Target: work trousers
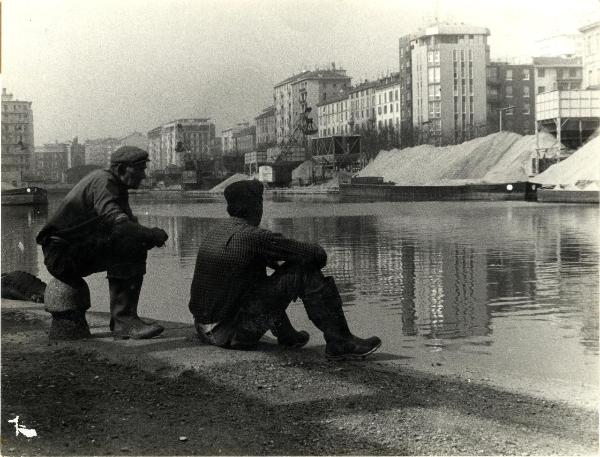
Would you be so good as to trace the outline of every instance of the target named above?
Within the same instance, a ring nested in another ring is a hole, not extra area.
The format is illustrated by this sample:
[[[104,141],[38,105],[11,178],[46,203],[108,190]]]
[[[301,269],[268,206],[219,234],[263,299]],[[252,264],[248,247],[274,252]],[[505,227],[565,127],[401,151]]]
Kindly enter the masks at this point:
[[[239,309],[233,317],[220,322],[211,331],[205,331],[205,326],[198,321],[194,322],[200,339],[205,343],[228,348],[233,342],[242,345],[251,345],[257,343],[267,330],[272,329],[279,314],[285,311],[291,301],[304,297],[312,291],[322,289],[326,283],[326,279],[317,267],[293,263],[286,263],[278,269],[271,275],[264,278],[245,293],[239,301]],[[304,306],[312,305],[308,316],[321,313],[320,306],[315,306],[304,301]],[[326,314],[330,314],[326,309],[322,309]]]

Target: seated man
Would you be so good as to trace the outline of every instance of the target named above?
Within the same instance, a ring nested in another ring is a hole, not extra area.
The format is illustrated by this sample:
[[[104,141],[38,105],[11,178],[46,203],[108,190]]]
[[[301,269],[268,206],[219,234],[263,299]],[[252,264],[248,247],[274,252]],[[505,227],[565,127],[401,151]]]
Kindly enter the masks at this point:
[[[375,351],[382,344],[378,336],[362,340],[350,332],[342,308],[342,302],[333,277],[324,277],[321,271],[327,260],[326,252],[318,245],[285,238],[281,235],[258,227],[263,215],[263,186],[259,181],[238,181],[228,186],[224,192],[230,218],[215,225],[201,243],[196,262],[189,305],[200,340],[206,343],[233,349],[252,349],[267,330],[271,330],[282,346],[300,347],[308,343],[309,335],[304,331],[296,331],[292,326],[285,310],[292,300],[301,297],[309,318],[324,335],[326,342],[326,357],[333,359],[361,358]],[[271,276],[267,275],[267,266],[275,270]]]
[[[139,296],[146,268],[147,251],[154,247],[163,246],[168,237],[165,231],[159,228],[148,228],[139,224],[133,214],[128,201],[128,189],[137,189],[144,178],[148,153],[136,147],[122,146],[112,153],[110,169],[93,171],[74,186],[37,236],[36,240],[42,247],[45,264],[50,274],[76,291],[85,291],[79,296],[88,296],[72,309],[47,309],[54,315],[49,337],[59,339],[75,339],[89,336],[89,328],[84,314],[89,305],[89,291],[83,278],[93,273],[107,271],[110,296],[110,328],[115,338],[127,338],[142,339],[158,336],[164,328],[154,323],[148,324],[139,318],[137,312]]]

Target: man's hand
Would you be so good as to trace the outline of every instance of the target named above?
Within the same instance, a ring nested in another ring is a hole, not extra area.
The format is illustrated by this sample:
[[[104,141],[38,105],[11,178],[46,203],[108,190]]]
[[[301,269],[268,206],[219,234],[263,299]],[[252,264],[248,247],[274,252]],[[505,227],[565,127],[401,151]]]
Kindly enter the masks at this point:
[[[162,229],[157,227],[154,227],[150,229],[152,233],[153,242],[156,247],[163,247],[168,238],[168,234]]]

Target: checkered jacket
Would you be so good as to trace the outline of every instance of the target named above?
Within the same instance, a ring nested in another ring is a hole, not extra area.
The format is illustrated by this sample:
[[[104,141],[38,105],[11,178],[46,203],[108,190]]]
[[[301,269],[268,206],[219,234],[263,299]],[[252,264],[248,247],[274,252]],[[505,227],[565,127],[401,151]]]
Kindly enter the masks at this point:
[[[239,308],[241,295],[266,276],[266,267],[280,261],[289,261],[315,265],[319,268],[324,267],[327,261],[327,255],[319,245],[286,238],[279,234],[249,224],[243,219],[233,217],[216,224],[207,234],[201,243],[197,257],[191,288],[189,308],[196,320],[204,324],[215,323],[234,316]]]

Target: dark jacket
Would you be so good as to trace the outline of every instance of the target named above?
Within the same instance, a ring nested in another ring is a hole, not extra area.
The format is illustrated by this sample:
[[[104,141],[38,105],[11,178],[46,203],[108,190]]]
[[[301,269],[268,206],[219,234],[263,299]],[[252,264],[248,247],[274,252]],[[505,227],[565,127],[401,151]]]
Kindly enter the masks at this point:
[[[327,261],[327,255],[319,245],[285,238],[280,234],[248,224],[245,220],[233,217],[215,225],[207,234],[201,243],[197,257],[194,275],[192,282],[189,309],[196,319],[205,324],[215,323],[234,316],[240,307],[242,294],[266,276],[266,267],[274,264],[279,261],[287,261],[305,264],[313,264],[318,268],[324,267]]]
[[[115,175],[108,170],[98,170],[90,173],[77,183],[66,196],[35,239],[41,245],[48,236],[58,236],[66,240],[81,239],[94,235],[111,233],[110,232],[115,223],[122,222],[127,220],[136,221],[128,201],[128,190]]]

